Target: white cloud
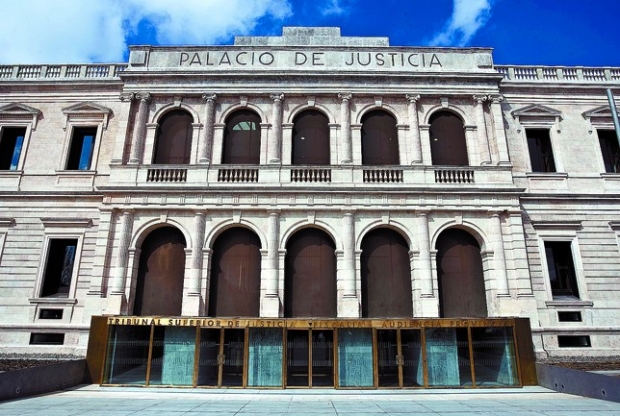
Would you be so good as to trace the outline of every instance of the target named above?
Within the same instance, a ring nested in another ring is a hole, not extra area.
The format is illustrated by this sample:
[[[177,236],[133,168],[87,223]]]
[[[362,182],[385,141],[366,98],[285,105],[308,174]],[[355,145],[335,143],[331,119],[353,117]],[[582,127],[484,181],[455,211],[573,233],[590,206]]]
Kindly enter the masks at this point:
[[[493,0],[454,0],[454,7],[452,15],[444,28],[440,33],[436,34],[430,42],[431,45],[452,46],[465,46],[478,30],[485,25],[490,17]]]
[[[189,0],[173,3],[167,0],[23,0],[18,2],[3,2],[2,7],[3,22],[0,26],[0,63],[50,63],[106,62],[121,61],[126,50],[128,34],[137,32],[140,23],[147,23],[154,28],[158,42],[165,44],[212,44],[235,34],[249,34],[262,17],[268,16],[275,19],[283,19],[292,13],[288,0]]]
[[[331,15],[341,15],[347,13],[346,6],[342,5],[340,0],[326,0],[325,4],[320,8],[322,15],[326,16]]]

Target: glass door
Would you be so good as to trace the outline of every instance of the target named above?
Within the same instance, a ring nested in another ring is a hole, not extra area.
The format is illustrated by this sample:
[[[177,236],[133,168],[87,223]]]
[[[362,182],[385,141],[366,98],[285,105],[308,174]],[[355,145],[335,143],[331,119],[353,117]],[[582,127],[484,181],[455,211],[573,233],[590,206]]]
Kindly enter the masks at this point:
[[[286,351],[286,383],[287,387],[334,387],[334,347],[333,330],[287,330]]]
[[[243,386],[244,363],[245,353],[245,331],[242,329],[202,329],[200,332],[200,342],[198,374],[197,386],[222,387],[238,387]]]
[[[405,330],[395,329],[393,330],[376,330],[377,348],[377,364],[378,386],[394,388],[397,387],[411,387],[422,386],[424,383],[420,330]]]

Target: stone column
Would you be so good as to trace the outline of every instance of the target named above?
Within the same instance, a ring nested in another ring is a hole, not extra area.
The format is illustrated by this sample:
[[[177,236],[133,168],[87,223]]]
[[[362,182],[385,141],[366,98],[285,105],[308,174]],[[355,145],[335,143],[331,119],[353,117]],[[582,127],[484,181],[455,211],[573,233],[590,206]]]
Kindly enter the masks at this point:
[[[339,93],[337,98],[341,99],[341,120],[342,146],[342,164],[349,164],[353,162],[352,157],[352,147],[351,128],[351,124],[350,101],[352,97],[352,93]]]
[[[139,101],[138,113],[135,120],[129,164],[142,164],[146,125],[148,120],[149,104],[151,97],[149,93],[137,93],[136,97]]]
[[[343,218],[343,243],[344,250],[343,257],[344,263],[343,290],[343,296],[356,296],[355,256],[355,227],[354,222],[355,220],[353,212],[345,212]]]
[[[509,296],[508,284],[504,248],[503,237],[500,214],[497,212],[491,212],[491,216],[490,239],[492,244],[492,248],[494,252],[494,262],[495,276],[497,292],[497,296]]]
[[[119,112],[118,117],[118,122],[119,128],[116,139],[113,155],[110,164],[122,164],[125,152],[126,130],[129,121],[129,117],[131,112],[132,104],[135,98],[135,93],[122,93],[119,97],[120,101],[128,104],[122,106],[122,111]]]
[[[412,152],[411,157],[411,164],[422,163],[422,154],[420,138],[419,124],[419,120],[417,108],[417,102],[420,98],[420,94],[405,94],[408,102],[408,114],[410,129],[410,139]]]
[[[214,132],[215,102],[217,95],[213,93],[208,94],[206,93],[201,96],[206,101],[205,112],[205,121],[204,136],[200,146],[199,147],[199,151],[198,164],[210,164],[212,151]]]
[[[491,111],[496,142],[499,155],[499,165],[510,165],[510,162],[508,152],[507,141],[505,133],[501,108],[501,101],[503,100],[503,96],[499,94],[492,94],[488,96],[489,107]]]
[[[203,248],[205,233],[205,212],[196,212],[194,219],[194,227],[191,257],[191,272],[189,286],[188,295],[193,296],[200,296],[201,290],[203,255]]]
[[[474,95],[473,97],[475,109],[477,132],[477,139],[481,164],[487,164],[491,163],[491,158],[484,114],[483,103],[487,100],[487,96],[483,95]]]
[[[421,282],[421,297],[434,297],[431,267],[431,260],[430,241],[428,225],[428,213],[423,211],[418,213],[417,220],[417,231],[419,242],[419,275]]]
[[[114,278],[112,282],[111,293],[113,295],[120,295],[124,294],[125,288],[126,272],[128,256],[128,250],[131,237],[131,233],[133,225],[133,214],[129,211],[124,211],[120,218],[119,237],[119,245],[117,249],[117,257],[114,272]]]
[[[284,94],[280,93],[276,93],[274,94],[270,94],[270,98],[273,100],[272,125],[272,133],[270,136],[270,142],[268,148],[268,163],[281,163],[281,156],[282,122],[282,102],[284,98]]]
[[[280,255],[279,248],[279,228],[280,214],[278,210],[274,210],[269,213],[267,229],[267,250],[261,250],[263,257],[262,275],[261,290],[261,298],[260,315],[263,317],[270,317],[272,318],[279,317],[280,313],[279,271],[278,267],[280,263],[279,259]]]

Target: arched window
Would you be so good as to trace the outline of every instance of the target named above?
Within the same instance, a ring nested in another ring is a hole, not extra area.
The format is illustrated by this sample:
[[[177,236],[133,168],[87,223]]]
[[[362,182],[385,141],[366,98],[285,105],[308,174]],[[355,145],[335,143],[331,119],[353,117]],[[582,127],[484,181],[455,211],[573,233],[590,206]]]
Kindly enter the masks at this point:
[[[398,318],[413,317],[412,301],[411,271],[408,245],[404,238],[396,232],[388,229],[378,229],[368,233],[362,241],[361,266],[362,318]]]
[[[261,127],[261,119],[257,114],[249,110],[241,110],[234,113],[227,118],[224,139],[222,162],[224,164],[260,164]]]
[[[337,304],[336,299],[336,266],[335,245],[332,239],[323,231],[313,228],[308,228],[297,232],[290,239],[287,245],[285,264],[285,300],[284,305],[285,317],[336,317]]]
[[[430,124],[431,156],[433,165],[441,165],[464,166],[469,165],[464,126],[463,122],[458,116],[451,112],[447,111],[439,111],[432,115],[430,119]]]
[[[208,316],[225,317],[239,316],[248,317],[259,317],[260,302],[261,244],[258,236],[253,232],[245,228],[237,227],[225,231],[217,238],[213,246],[213,255],[211,267],[209,306]]]
[[[153,162],[155,164],[187,164],[190,162],[192,127],[193,119],[191,115],[183,110],[174,110],[165,114],[160,120],[155,142],[155,148]]]
[[[134,304],[134,315],[143,316],[161,315],[180,316],[182,307],[186,244],[185,239],[181,231],[173,227],[162,227],[151,232],[145,239],[141,247],[141,251]]]
[[[399,165],[399,154],[396,121],[394,117],[384,111],[376,110],[365,114],[362,118],[362,128],[361,132],[362,136],[362,165]]]
[[[440,317],[487,317],[486,297],[480,246],[474,237],[466,231],[455,229],[450,229],[441,233],[436,243],[437,255],[437,272],[440,303]]]
[[[292,156],[292,164],[296,165],[300,164],[309,165],[325,165],[330,164],[330,148],[328,118],[322,113],[315,110],[309,110],[301,113],[295,117],[293,131]]]

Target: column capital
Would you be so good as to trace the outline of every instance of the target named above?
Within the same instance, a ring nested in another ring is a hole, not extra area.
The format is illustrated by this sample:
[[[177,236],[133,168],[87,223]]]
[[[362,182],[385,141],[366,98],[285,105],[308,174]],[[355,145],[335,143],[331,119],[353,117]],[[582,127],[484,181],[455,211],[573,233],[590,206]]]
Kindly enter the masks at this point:
[[[121,93],[119,96],[119,100],[123,102],[129,102],[133,101],[136,97],[136,93],[132,92],[128,92],[130,93]]]
[[[284,94],[282,93],[271,93],[269,96],[270,98],[276,102],[280,102],[281,101],[284,99]]]
[[[135,97],[142,102],[148,102],[150,101],[152,97],[150,93],[146,92],[142,92],[140,93],[135,93]]]
[[[344,102],[346,102],[352,99],[352,93],[348,92],[338,93],[338,98],[342,100]]]
[[[504,97],[500,94],[489,94],[487,98],[487,99],[489,102],[489,104],[497,104],[504,100]]]
[[[472,96],[472,100],[473,98],[475,104],[481,104],[489,99],[489,96],[485,95],[475,94]]]
[[[412,104],[415,103],[421,98],[420,94],[406,94],[406,98],[408,102]]]
[[[213,93],[203,93],[201,98],[207,102],[212,102],[216,100],[217,96],[217,94]]]

